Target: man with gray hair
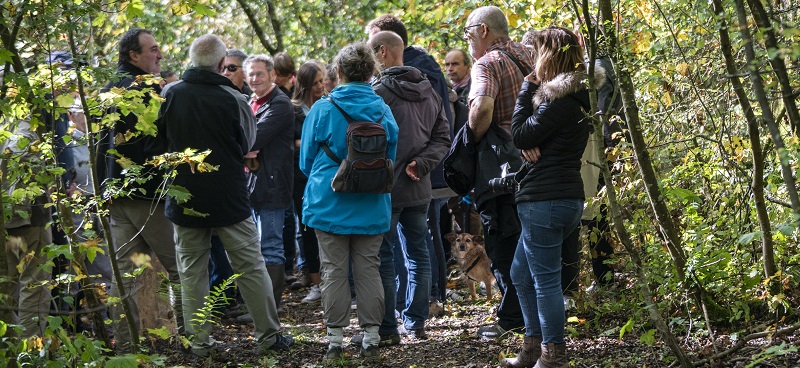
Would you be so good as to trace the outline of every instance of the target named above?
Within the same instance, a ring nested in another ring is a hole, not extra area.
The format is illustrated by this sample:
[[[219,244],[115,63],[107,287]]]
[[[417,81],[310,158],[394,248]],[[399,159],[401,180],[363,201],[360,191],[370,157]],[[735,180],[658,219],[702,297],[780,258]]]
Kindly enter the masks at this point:
[[[174,225],[178,261],[185,301],[183,312],[187,331],[192,336],[192,353],[198,356],[209,356],[213,351],[214,341],[210,336],[210,324],[198,325],[193,320],[198,309],[202,307],[208,292],[207,262],[209,255],[211,233],[215,232],[221,238],[235,272],[242,274],[237,281],[247,308],[251,311],[255,327],[255,337],[262,350],[282,350],[293,346],[293,338],[279,334],[280,325],[272,292],[271,281],[260,256],[258,233],[250,213],[247,184],[244,172],[244,156],[250,149],[255,139],[255,121],[244,97],[229,79],[220,74],[224,64],[226,46],[217,36],[209,34],[200,37],[192,43],[190,50],[191,67],[183,73],[183,79],[166,91],[157,121],[160,143],[167,146],[170,152],[183,152],[188,148],[211,152],[204,161],[219,168],[215,171],[204,172],[185,165],[179,165],[172,185],[185,187],[192,195],[188,200],[167,197],[166,216]]]
[[[246,53],[238,49],[227,50],[224,62],[222,74],[230,79],[237,88],[248,98],[253,92],[245,82],[246,76],[244,72],[243,65],[248,56]]]
[[[524,46],[509,39],[507,18],[497,6],[484,6],[475,10],[469,15],[464,31],[464,40],[468,42],[470,55],[476,60],[471,72],[471,86],[469,94],[469,113],[468,124],[476,141],[481,141],[491,129],[493,136],[502,142],[479,142],[478,147],[490,145],[500,146],[510,141],[511,119],[513,114],[517,96],[525,76],[533,70],[534,63],[530,54]],[[478,209],[484,222],[485,248],[492,262],[491,266],[503,297],[497,310],[498,325],[481,327],[478,331],[480,337],[489,339],[503,336],[507,330],[523,328],[524,322],[516,291],[510,276],[511,265],[521,230],[514,200],[514,193],[495,194],[488,187],[488,181],[476,180],[474,195]],[[501,177],[500,164],[489,168],[483,163],[482,170],[492,177]]]

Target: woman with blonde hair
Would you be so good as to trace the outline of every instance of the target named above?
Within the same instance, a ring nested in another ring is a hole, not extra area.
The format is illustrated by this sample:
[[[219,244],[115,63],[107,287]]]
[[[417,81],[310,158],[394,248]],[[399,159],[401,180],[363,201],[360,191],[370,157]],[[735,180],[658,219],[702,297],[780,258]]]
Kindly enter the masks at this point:
[[[587,75],[581,47],[575,34],[565,28],[553,27],[538,33],[534,42],[537,58],[534,71],[526,77],[518,97],[512,121],[512,135],[515,146],[521,150],[525,163],[516,176],[519,185],[516,200],[522,231],[511,268],[511,276],[519,297],[526,328],[521,351],[517,357],[503,360],[505,366],[516,367],[559,368],[568,366],[564,334],[565,316],[561,284],[561,253],[563,244],[568,235],[578,226],[584,202],[583,186],[580,174],[581,158],[588,139],[590,119],[587,114],[590,110],[589,94],[586,84]]]

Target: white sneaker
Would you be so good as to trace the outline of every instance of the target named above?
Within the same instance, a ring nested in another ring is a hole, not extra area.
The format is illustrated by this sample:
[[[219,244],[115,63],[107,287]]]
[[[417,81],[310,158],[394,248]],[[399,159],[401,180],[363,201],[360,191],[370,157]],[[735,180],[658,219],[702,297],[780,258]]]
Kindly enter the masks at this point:
[[[318,285],[313,285],[310,289],[308,295],[300,302],[305,303],[309,303],[313,302],[318,301],[321,299],[321,291]]]

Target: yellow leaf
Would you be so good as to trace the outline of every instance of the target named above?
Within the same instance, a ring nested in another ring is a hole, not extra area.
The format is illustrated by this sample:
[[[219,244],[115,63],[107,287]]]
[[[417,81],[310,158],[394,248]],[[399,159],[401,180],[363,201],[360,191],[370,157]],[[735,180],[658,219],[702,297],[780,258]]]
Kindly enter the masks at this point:
[[[683,61],[676,66],[676,70],[679,74],[683,76],[687,76],[689,73],[689,65]]]
[[[662,103],[666,106],[670,106],[673,102],[671,95],[669,92],[665,92],[663,96],[662,97]]]
[[[141,265],[146,265],[147,267],[151,267],[151,262],[150,264],[151,259],[150,255],[149,255],[145,253],[136,253],[130,257],[132,262],[137,268],[143,266]]]
[[[508,20],[509,26],[514,28],[518,27],[520,19],[520,17],[519,15],[515,13],[510,13],[512,14],[508,15]]]

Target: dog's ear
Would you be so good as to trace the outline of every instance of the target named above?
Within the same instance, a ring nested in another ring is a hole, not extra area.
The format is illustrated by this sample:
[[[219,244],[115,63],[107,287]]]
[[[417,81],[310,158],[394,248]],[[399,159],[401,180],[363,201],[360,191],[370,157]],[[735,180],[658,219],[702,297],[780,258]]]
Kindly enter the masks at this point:
[[[445,235],[445,238],[448,242],[453,243],[455,242],[457,235],[456,233],[449,233]]]
[[[482,236],[476,235],[477,236],[472,236],[472,241],[480,244],[484,244],[484,240]]]

